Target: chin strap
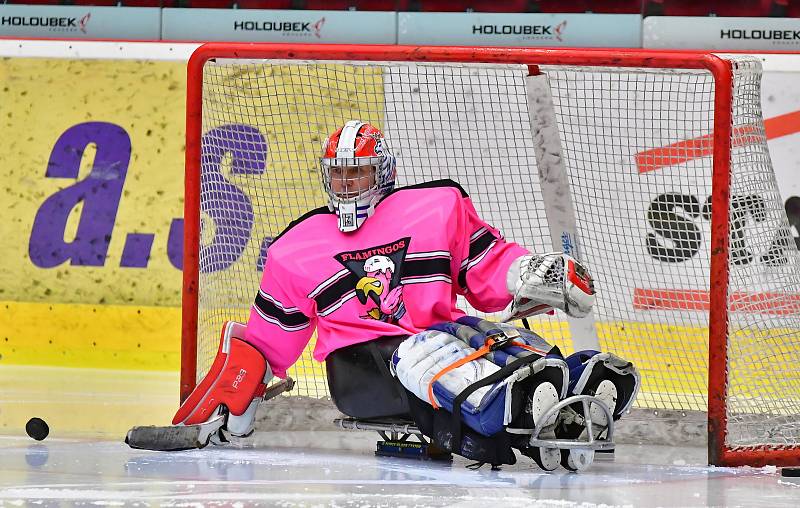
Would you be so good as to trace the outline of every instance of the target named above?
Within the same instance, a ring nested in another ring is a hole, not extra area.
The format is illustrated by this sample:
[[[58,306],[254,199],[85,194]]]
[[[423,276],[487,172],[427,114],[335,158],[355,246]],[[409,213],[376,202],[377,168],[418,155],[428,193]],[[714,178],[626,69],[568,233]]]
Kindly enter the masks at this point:
[[[357,216],[357,204],[354,202],[350,202],[346,203],[340,203],[337,208],[338,224],[340,231],[345,232],[351,232],[356,230],[359,226]]]

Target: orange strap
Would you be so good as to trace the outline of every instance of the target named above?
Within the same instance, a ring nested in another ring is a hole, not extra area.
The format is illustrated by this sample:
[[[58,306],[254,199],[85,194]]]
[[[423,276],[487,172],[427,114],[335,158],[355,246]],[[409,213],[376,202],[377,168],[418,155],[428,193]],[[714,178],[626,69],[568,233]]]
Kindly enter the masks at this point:
[[[546,356],[547,352],[541,350],[523,343],[520,343],[512,341],[510,344],[511,345],[533,352],[542,356]]]
[[[458,360],[444,368],[433,377],[428,388],[428,397],[434,409],[438,409],[440,407],[433,395],[433,386],[435,382],[445,374],[465,364],[470,361],[477,359],[487,354],[490,350],[491,345],[488,340],[485,345],[471,354]],[[492,344],[495,341],[491,341]]]
[[[434,409],[439,409],[439,405],[433,395],[433,385],[437,380],[447,373],[469,362],[484,356],[491,351],[491,347],[496,342],[492,339],[488,339],[484,345],[473,353],[460,359],[453,363],[447,366],[436,374],[430,381],[428,389],[428,395],[430,402]],[[547,354],[529,345],[512,341],[510,345],[516,346],[536,353],[543,356]]]

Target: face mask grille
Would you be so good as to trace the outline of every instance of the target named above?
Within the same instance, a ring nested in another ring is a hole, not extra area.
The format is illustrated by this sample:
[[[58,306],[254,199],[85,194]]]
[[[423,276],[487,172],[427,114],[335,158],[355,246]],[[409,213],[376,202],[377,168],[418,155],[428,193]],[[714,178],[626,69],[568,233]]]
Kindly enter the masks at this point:
[[[357,202],[366,198],[371,198],[380,187],[378,165],[357,165],[343,166],[349,169],[341,170],[342,166],[328,165],[323,162],[321,166],[322,181],[324,189],[334,203]]]

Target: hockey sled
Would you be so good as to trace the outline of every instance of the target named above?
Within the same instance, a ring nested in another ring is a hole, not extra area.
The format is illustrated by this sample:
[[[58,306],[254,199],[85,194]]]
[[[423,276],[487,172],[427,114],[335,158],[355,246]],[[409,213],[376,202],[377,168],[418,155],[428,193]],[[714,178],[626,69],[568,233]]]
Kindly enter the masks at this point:
[[[338,409],[349,418],[335,419],[334,424],[345,430],[377,432],[381,438],[376,445],[376,455],[438,460],[451,460],[451,452],[440,447],[424,434],[413,417],[409,397],[413,398],[390,373],[387,366],[388,360],[404,337],[390,337],[345,347],[332,353],[325,362],[331,396]],[[552,471],[560,465],[571,471],[579,471],[591,466],[596,451],[613,452],[614,419],[612,411],[602,400],[590,395],[575,395],[560,401],[548,410],[535,428],[525,429],[507,428],[506,433],[528,437],[526,449],[522,453],[532,458],[543,470]],[[586,429],[579,437],[567,439],[557,437],[555,428],[565,423],[576,424]],[[592,419],[592,409],[601,411],[607,424],[601,428]]]
[[[565,412],[567,418],[575,418],[584,421],[587,429],[585,439],[561,439],[554,437],[542,437],[550,428],[540,425],[533,429],[506,429],[511,434],[530,434],[528,455],[544,470],[553,471],[560,465],[570,471],[583,471],[592,464],[596,452],[613,453],[615,445],[613,440],[614,422],[611,412],[601,400],[588,395],[576,395],[561,401],[546,413],[543,420],[547,421],[552,416],[556,416],[556,425],[560,424]],[[429,440],[411,420],[372,419],[343,418],[334,420],[334,424],[342,429],[357,431],[376,431],[383,439],[376,443],[376,455],[443,461],[452,461],[452,453],[437,446]],[[576,403],[583,405],[583,414],[591,414],[589,404],[596,404],[605,413],[608,423],[598,434],[590,418],[585,418],[568,408]],[[603,437],[593,437],[597,434]]]

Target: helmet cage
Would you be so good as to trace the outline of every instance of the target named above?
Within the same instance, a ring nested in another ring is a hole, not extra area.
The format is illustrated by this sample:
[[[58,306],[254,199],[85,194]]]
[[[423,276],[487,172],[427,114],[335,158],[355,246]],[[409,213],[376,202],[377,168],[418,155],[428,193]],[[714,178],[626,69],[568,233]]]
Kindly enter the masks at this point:
[[[334,205],[342,203],[354,202],[358,202],[373,195],[381,186],[380,171],[380,167],[384,157],[366,157],[344,158],[324,158],[320,159],[323,186],[331,201]],[[364,189],[354,189],[359,193],[350,197],[345,197],[333,191],[332,185],[333,181],[333,177],[330,169],[338,167],[365,167],[367,166],[372,167],[374,174],[374,183],[370,186]]]
[[[322,184],[329,198],[329,209],[336,212],[339,218],[339,229],[344,232],[356,231],[373,212],[374,208],[381,198],[393,190],[395,182],[396,166],[395,158],[380,133],[374,127],[368,126],[375,131],[371,134],[379,136],[375,150],[369,156],[347,157],[342,157],[343,153],[347,155],[348,149],[336,147],[334,157],[320,157],[320,164]],[[333,191],[332,184],[333,180],[331,172],[332,168],[343,167],[367,167],[372,167],[374,172],[374,183],[365,189],[358,188],[352,190],[355,194],[351,196],[338,194]],[[369,125],[363,123],[357,127],[360,131],[362,125]],[[357,122],[348,122],[348,125],[357,124]],[[333,155],[334,151],[330,151],[327,155]],[[350,154],[355,151],[350,149]]]

